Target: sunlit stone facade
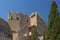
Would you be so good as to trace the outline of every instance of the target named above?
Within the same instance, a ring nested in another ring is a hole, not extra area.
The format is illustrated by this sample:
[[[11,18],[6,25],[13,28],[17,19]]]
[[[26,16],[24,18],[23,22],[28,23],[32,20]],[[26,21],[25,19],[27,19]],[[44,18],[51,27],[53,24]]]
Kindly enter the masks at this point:
[[[31,31],[35,28],[36,28],[39,34],[39,37],[38,38],[42,40],[43,40],[43,37],[46,25],[44,21],[41,16],[38,16],[40,15],[36,12],[31,13],[31,15],[29,16],[26,14],[20,13],[22,12],[17,12],[9,11],[8,16],[8,22],[6,22],[2,24],[0,20],[0,24],[5,25],[3,26],[8,26],[7,28],[7,30],[9,26],[10,29],[10,33],[12,34],[8,35],[13,37],[9,39],[12,40],[30,40],[31,38],[29,37],[33,34],[32,33]],[[8,38],[6,39],[8,40]],[[3,22],[4,22],[4,21],[3,20]]]

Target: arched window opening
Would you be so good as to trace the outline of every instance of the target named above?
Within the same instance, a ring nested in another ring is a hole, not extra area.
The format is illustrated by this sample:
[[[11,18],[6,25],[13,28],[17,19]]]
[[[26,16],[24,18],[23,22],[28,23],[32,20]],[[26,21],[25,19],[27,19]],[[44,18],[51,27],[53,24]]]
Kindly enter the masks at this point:
[[[19,17],[17,17],[17,20],[19,20]]]
[[[11,17],[11,21],[13,19],[12,15]]]

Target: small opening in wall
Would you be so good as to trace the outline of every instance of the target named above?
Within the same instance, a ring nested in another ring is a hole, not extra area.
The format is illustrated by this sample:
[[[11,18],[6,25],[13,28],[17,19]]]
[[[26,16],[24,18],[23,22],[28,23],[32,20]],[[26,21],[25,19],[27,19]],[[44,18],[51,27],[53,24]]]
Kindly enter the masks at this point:
[[[11,21],[13,19],[12,15],[11,17]]]
[[[17,20],[19,20],[19,17],[17,17]]]

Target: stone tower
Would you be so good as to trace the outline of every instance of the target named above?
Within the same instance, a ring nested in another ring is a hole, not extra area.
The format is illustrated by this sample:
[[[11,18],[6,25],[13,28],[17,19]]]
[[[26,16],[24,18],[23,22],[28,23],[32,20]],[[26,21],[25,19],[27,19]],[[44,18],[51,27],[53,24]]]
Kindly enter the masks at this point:
[[[16,12],[12,12],[10,11],[8,15],[8,22],[11,29],[12,30],[12,34],[13,40],[18,40],[18,31],[20,30],[22,23],[20,26],[21,21],[22,21],[21,17],[24,16],[20,13]]]
[[[10,26],[12,31],[14,32],[18,32],[22,26],[23,24],[22,25],[23,21],[22,23],[23,19],[22,16],[23,18],[23,14],[21,13],[16,12],[12,12],[10,11],[8,15],[8,22]]]
[[[8,15],[8,22],[11,28],[13,35],[13,40],[19,40],[18,33],[18,31],[25,27],[28,27],[29,23],[29,19],[31,19],[25,14],[23,14],[20,12],[21,13],[15,12],[10,11]]]
[[[33,31],[33,28],[37,28],[38,32],[39,32],[40,36],[43,36],[45,28],[46,28],[46,25],[44,21],[41,17],[42,16],[39,16],[37,12],[33,12],[30,16],[30,25],[29,29],[32,29]]]

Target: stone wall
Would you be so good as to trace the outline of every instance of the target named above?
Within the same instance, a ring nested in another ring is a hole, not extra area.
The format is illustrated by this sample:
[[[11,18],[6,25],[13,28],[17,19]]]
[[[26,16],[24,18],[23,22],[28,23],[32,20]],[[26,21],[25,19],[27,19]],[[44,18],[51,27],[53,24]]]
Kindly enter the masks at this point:
[[[36,13],[33,12],[30,16],[30,26],[34,26],[33,25],[37,26],[37,17]]]
[[[13,40],[11,38],[3,37],[0,36],[0,40]]]
[[[6,21],[1,18],[0,19],[0,24],[6,27],[8,26],[8,23]]]
[[[21,13],[16,12],[12,12],[10,11],[8,15],[8,22],[12,30],[17,32],[18,31],[23,27],[26,26],[30,25],[29,24],[29,18],[30,20],[29,16],[25,15],[20,12]]]
[[[32,35],[31,32],[32,28],[33,30],[35,26],[36,27],[40,35],[40,38],[38,39],[43,40],[44,31],[46,26],[45,22],[44,21],[41,17],[42,16],[39,16],[37,12],[33,12],[29,17],[27,14],[23,14],[20,12],[15,12],[9,11],[8,18],[8,22],[7,22],[1,18],[0,19],[0,40],[29,40],[29,36],[28,38],[29,34]]]
[[[12,33],[13,40],[18,40],[17,36],[18,38],[18,31],[23,30],[27,30],[22,28],[28,27],[30,23],[29,22],[30,19],[28,15],[24,14],[23,15],[20,11],[20,13],[16,12],[12,12],[10,11],[8,15],[8,22],[10,27],[11,27],[13,34]],[[17,19],[17,17],[18,17],[18,18]],[[22,32],[21,31],[21,33],[22,33]]]
[[[3,37],[9,38],[12,39],[12,35],[11,30],[8,24],[8,22],[7,22],[1,18],[0,19],[0,36]]]
[[[8,22],[11,29],[13,31],[17,32],[20,28],[20,15],[18,13],[14,12],[9,12],[8,17]]]
[[[40,35],[43,36],[44,34],[44,30],[45,32],[46,25],[44,21],[41,16],[37,15],[37,28],[40,32]]]
[[[18,33],[13,33],[13,40],[19,40]]]
[[[30,27],[34,28],[33,27],[33,25],[35,25],[38,31],[41,36],[45,33],[44,32],[46,25],[44,21],[41,17],[42,16],[39,16],[37,12],[33,12],[30,16]]]
[[[19,30],[18,34],[19,32],[19,40],[28,40],[28,27],[24,27],[20,30]]]

